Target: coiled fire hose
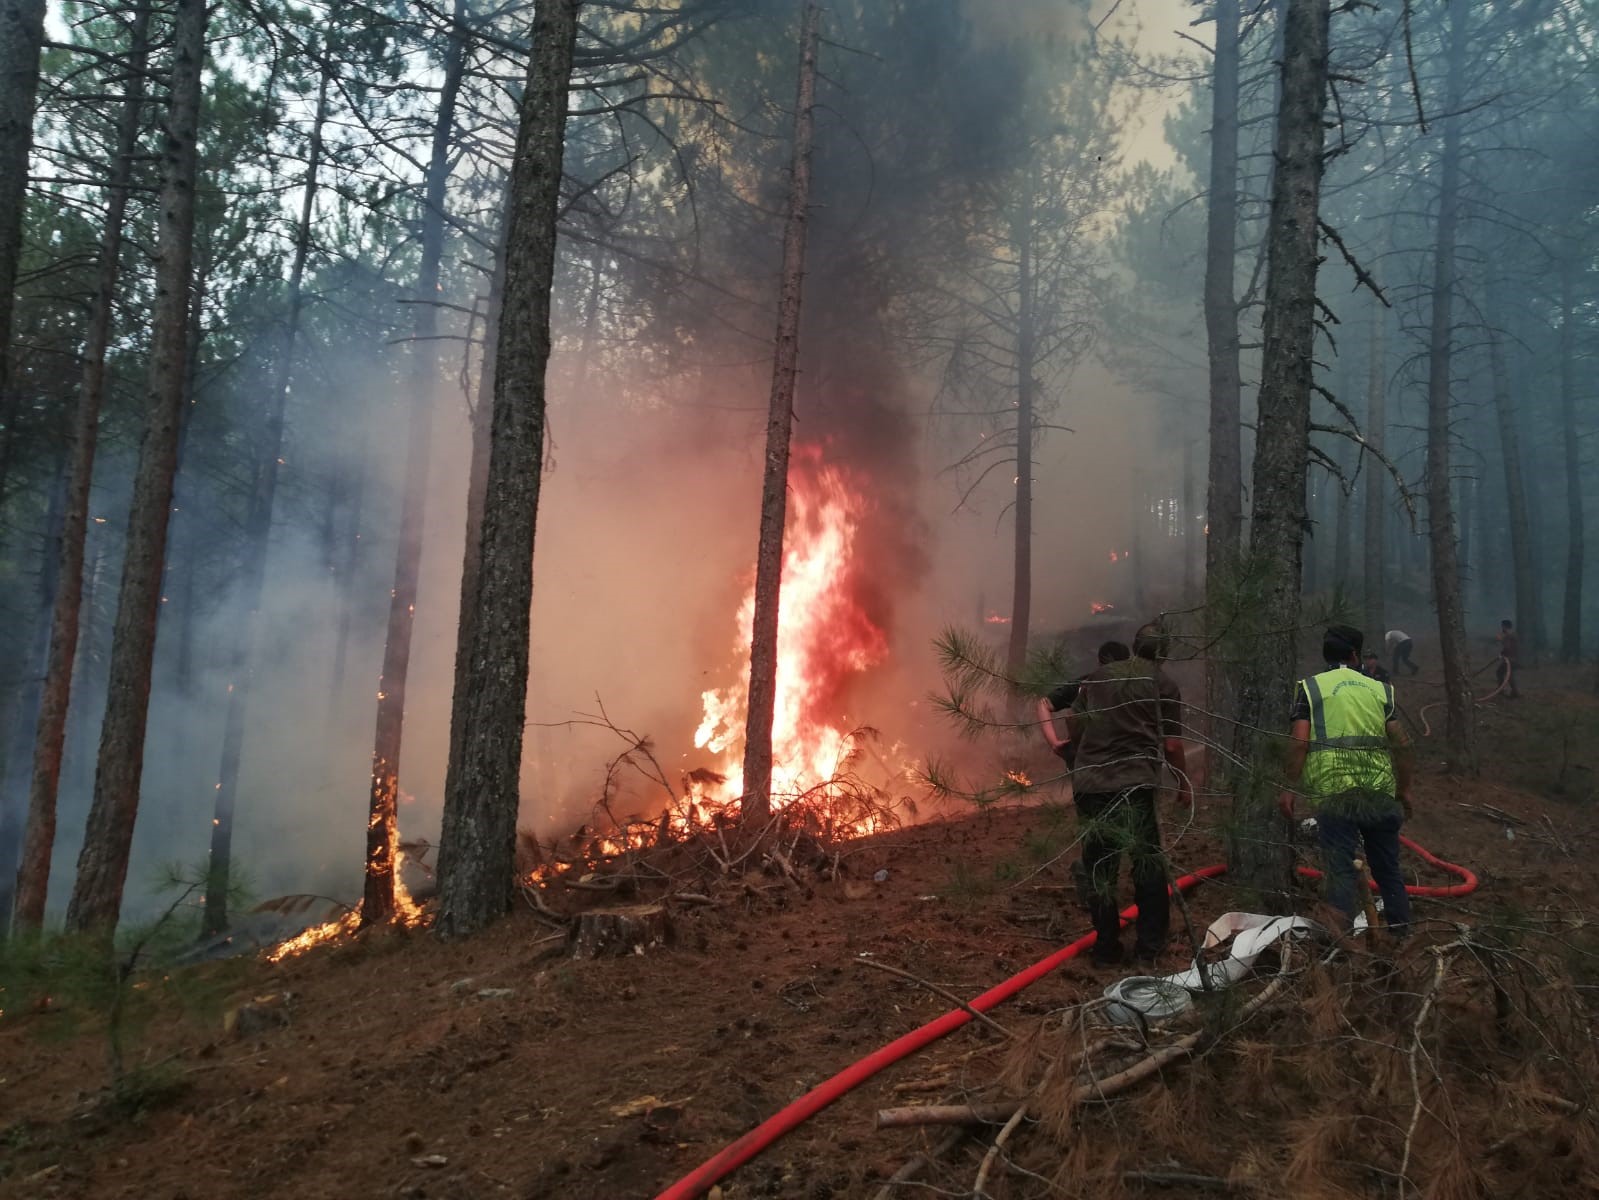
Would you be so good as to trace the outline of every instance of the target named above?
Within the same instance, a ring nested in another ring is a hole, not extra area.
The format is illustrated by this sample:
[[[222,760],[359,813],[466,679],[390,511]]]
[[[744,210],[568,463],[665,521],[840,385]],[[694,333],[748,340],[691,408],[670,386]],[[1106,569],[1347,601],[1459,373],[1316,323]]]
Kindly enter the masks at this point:
[[[1496,697],[1511,684],[1514,672],[1514,663],[1500,655],[1497,661],[1505,665],[1505,674],[1494,690],[1483,696],[1474,698],[1474,703],[1480,705]],[[1435,700],[1422,707],[1418,715],[1423,728],[1423,736],[1431,737],[1431,730],[1426,713],[1446,702],[1442,700]],[[1477,674],[1494,664],[1491,662],[1478,670]]]
[[[958,1008],[902,1036],[842,1070],[785,1107],[656,1196],[655,1200],[693,1200],[747,1161],[869,1078],[973,1020],[972,1012]],[[979,1013],[988,1011],[1094,945],[1096,935],[1090,932],[972,1000],[969,1007]],[[1445,861],[1403,835],[1399,840],[1428,863],[1458,876],[1462,882],[1447,886],[1406,886],[1411,895],[1441,897],[1466,895],[1477,889],[1478,878],[1467,868]],[[1227,872],[1227,864],[1214,864],[1177,879],[1174,890],[1184,891]],[[1119,914],[1124,927],[1137,917],[1136,904]],[[1297,872],[1307,878],[1321,878],[1321,872],[1302,866]]]

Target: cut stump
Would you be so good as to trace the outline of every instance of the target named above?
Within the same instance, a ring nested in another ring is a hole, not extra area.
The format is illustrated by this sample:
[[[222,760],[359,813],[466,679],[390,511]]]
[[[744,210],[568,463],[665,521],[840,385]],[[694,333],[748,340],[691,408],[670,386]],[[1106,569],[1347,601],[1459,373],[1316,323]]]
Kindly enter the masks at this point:
[[[652,947],[669,944],[672,932],[670,921],[664,907],[657,904],[599,909],[579,914],[574,920],[567,941],[574,958],[593,958],[641,953]]]

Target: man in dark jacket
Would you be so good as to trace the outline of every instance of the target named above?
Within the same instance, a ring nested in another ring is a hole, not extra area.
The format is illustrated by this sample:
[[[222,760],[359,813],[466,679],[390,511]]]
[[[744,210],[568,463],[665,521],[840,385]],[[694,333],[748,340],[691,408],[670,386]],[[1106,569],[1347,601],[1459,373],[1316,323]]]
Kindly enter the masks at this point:
[[[1158,625],[1148,624],[1135,635],[1131,660],[1109,663],[1085,678],[1066,719],[1071,740],[1079,743],[1072,781],[1091,884],[1090,907],[1097,938],[1091,957],[1097,966],[1116,965],[1124,959],[1116,894],[1122,853],[1129,854],[1137,910],[1135,956],[1143,964],[1153,964],[1165,948],[1170,922],[1167,866],[1161,846],[1155,804],[1164,766],[1170,761],[1178,773],[1180,796],[1191,808],[1194,797],[1186,773],[1181,731],[1181,698],[1179,690],[1162,669],[1167,640]]]

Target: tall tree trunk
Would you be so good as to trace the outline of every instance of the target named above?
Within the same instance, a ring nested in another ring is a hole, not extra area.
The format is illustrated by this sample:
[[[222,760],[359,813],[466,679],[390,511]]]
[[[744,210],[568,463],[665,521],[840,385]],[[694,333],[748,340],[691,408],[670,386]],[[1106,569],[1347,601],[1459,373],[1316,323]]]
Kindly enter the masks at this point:
[[[1195,604],[1198,594],[1198,579],[1197,566],[1202,550],[1199,525],[1196,519],[1198,505],[1194,442],[1188,439],[1183,446],[1181,521],[1178,531],[1183,565],[1183,604]]]
[[[1545,644],[1538,576],[1535,570],[1529,504],[1520,451],[1516,408],[1511,395],[1500,330],[1491,323],[1500,310],[1491,302],[1488,340],[1493,393],[1504,475],[1515,603],[1515,621],[1525,653],[1524,660],[1535,660]]]
[[[808,0],[803,10],[792,154],[792,167],[784,235],[782,276],[770,398],[757,555],[743,775],[742,819],[750,823],[763,821],[769,812],[772,769],[772,734],[776,689],[777,647],[788,468],[805,254],[807,208],[809,200],[819,9]]]
[[[279,368],[269,393],[264,443],[256,468],[246,516],[243,566],[240,595],[245,616],[234,645],[227,696],[219,776],[215,794],[202,931],[212,937],[227,928],[231,867],[231,846],[249,698],[252,691],[261,606],[287,406],[294,373],[294,359],[304,301],[303,280],[310,247],[312,222],[323,149],[323,130],[328,114],[329,69],[323,66],[308,147],[307,167],[287,289],[288,306],[279,349]]]
[[[1288,845],[1274,801],[1280,778],[1275,766],[1283,743],[1284,698],[1290,696],[1297,665],[1297,626],[1301,609],[1301,565],[1319,254],[1319,197],[1323,162],[1325,97],[1328,65],[1329,0],[1287,0],[1284,21],[1281,86],[1268,238],[1263,347],[1253,477],[1248,576],[1251,604],[1246,614],[1249,652],[1242,659],[1238,716],[1248,763],[1253,767],[1235,793],[1229,862],[1243,884],[1276,908],[1285,905],[1291,881]]]
[[[503,231],[497,242],[485,315],[484,346],[476,398],[471,417],[471,440],[466,509],[466,525],[461,582],[460,614],[457,635],[458,647],[471,645],[476,632],[473,626],[477,616],[475,606],[481,563],[481,530],[487,499],[497,352],[506,273],[506,246]],[[471,685],[468,660],[459,653],[454,666],[454,695]],[[453,754],[463,744],[452,736],[450,747]],[[501,205],[502,212],[507,206],[509,194]]]
[[[1574,290],[1575,254],[1568,254],[1563,258],[1560,270],[1561,296],[1561,321],[1558,350],[1559,358],[1560,404],[1564,458],[1567,513],[1567,554],[1562,617],[1561,658],[1568,662],[1580,661],[1582,649],[1582,603],[1584,560],[1584,517],[1574,363],[1575,351],[1574,327],[1575,311]]]
[[[118,921],[138,805],[164,555],[177,461],[180,414],[185,387],[200,101],[208,8],[203,0],[175,0],[168,107],[162,149],[163,181],[158,208],[159,231],[145,428],[135,477],[111,656],[108,702],[102,724],[94,794],[67,917],[69,929],[110,934]]]
[[[1236,595],[1242,524],[1241,391],[1238,307],[1235,292],[1238,210],[1238,180],[1240,16],[1238,0],[1214,0],[1215,32],[1204,302],[1209,364],[1208,492],[1205,513],[1205,600],[1209,624],[1219,628],[1227,625]],[[1214,714],[1226,707],[1227,685],[1220,655],[1206,658],[1206,710]]]
[[[1468,666],[1456,524],[1451,503],[1451,384],[1454,293],[1457,281],[1456,246],[1458,230],[1463,87],[1470,0],[1449,0],[1449,38],[1444,127],[1429,340],[1427,471],[1428,521],[1434,601],[1438,616],[1440,654],[1444,671],[1447,753],[1451,770],[1475,774],[1474,709]]]
[[[16,703],[10,715],[9,742],[0,770],[0,897],[0,937],[14,918],[15,887],[24,850],[26,801],[31,748],[38,728],[50,642],[52,612],[59,589],[60,546],[68,497],[68,479],[66,455],[59,457],[46,515],[36,593],[37,606],[31,652],[25,656],[25,678],[16,690]],[[37,924],[22,923],[17,928],[37,929]]]
[[[4,500],[18,403],[14,386],[10,348],[17,278],[22,246],[26,191],[43,37],[45,0],[0,0],[0,501]]]
[[[565,127],[580,0],[546,0],[534,9],[530,59],[520,115],[505,238],[506,271],[496,353],[487,495],[479,538],[477,585],[469,607],[473,614],[462,626],[471,642],[458,642],[457,663],[466,661],[465,686],[457,686],[452,699],[451,739],[438,870],[440,905],[435,927],[443,937],[464,936],[480,929],[505,913],[514,885],[514,854],[528,674],[533,552],[544,446],[545,385],[550,349],[550,314]]]
[[[1035,175],[1029,167],[1024,188],[1021,213],[1013,232],[1018,265],[1017,339],[1016,344],[1016,468],[1014,518],[1014,552],[1012,610],[1007,653],[1007,670],[1012,678],[1019,678],[1026,657],[1030,630],[1033,445],[1035,426],[1036,290],[1033,259]]]
[[[1366,640],[1373,645],[1379,643],[1385,633],[1385,590],[1387,474],[1380,461],[1375,458],[1365,464],[1363,531],[1363,609]],[[1364,441],[1378,454],[1384,454],[1386,443],[1386,365],[1383,334],[1387,316],[1381,301],[1372,297]]]
[[[376,713],[361,924],[366,925],[390,919],[395,905],[395,864],[397,841],[397,806],[406,688],[423,542],[434,389],[438,386],[437,299],[445,226],[444,204],[455,138],[455,111],[469,51],[464,29],[468,6],[466,0],[456,0],[452,30],[447,41],[443,80],[433,127],[430,158],[426,175],[420,262],[414,304],[411,399],[399,537]]]

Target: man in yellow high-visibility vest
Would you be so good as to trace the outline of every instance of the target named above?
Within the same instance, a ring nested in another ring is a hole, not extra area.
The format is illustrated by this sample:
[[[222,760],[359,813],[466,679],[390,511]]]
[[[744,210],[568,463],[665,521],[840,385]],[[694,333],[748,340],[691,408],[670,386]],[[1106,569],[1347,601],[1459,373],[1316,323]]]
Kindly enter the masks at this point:
[[[1386,924],[1397,934],[1407,932],[1411,913],[1399,860],[1399,830],[1410,812],[1411,768],[1409,741],[1398,721],[1393,684],[1371,678],[1360,670],[1361,632],[1346,625],[1327,628],[1322,651],[1327,670],[1298,682],[1291,717],[1291,741],[1286,764],[1288,781],[1305,797],[1316,818],[1325,871],[1326,901],[1351,922],[1359,906],[1354,861],[1361,847],[1383,899]],[[1283,793],[1283,809],[1291,816],[1295,791]]]

